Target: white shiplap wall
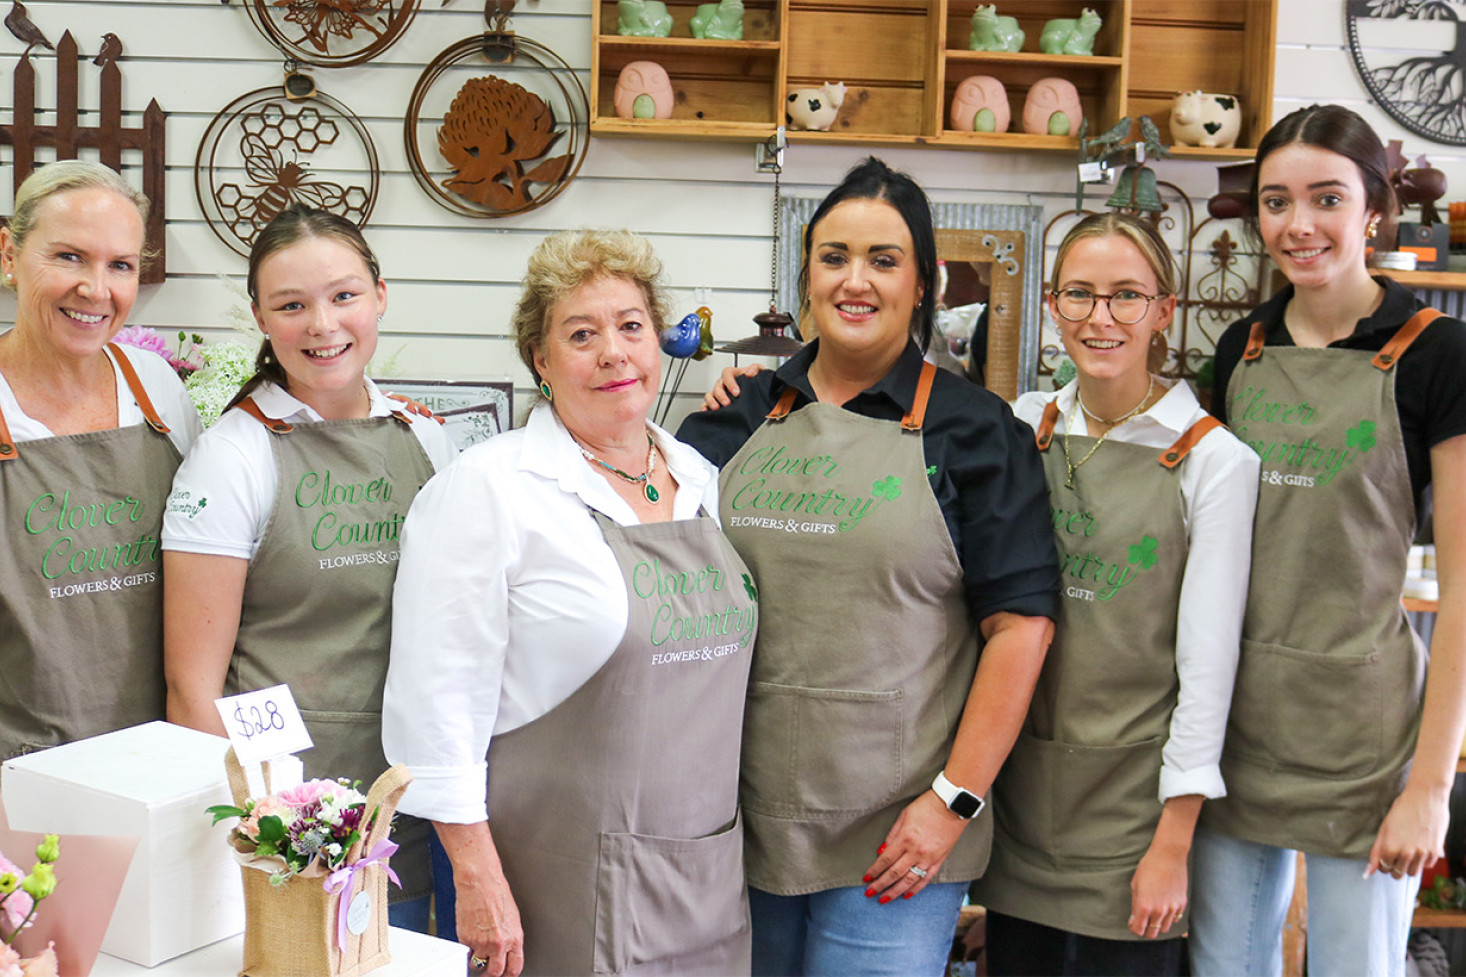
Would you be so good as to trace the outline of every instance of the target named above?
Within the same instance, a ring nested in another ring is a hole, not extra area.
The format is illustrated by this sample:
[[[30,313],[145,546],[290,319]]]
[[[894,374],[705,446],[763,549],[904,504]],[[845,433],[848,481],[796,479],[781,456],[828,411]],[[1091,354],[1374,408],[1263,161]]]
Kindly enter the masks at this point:
[[[527,393],[528,377],[516,358],[506,327],[528,253],[546,231],[582,225],[627,225],[650,236],[665,260],[679,315],[693,307],[694,289],[709,288],[720,341],[751,334],[750,317],[767,306],[772,178],[755,172],[752,148],[744,145],[593,138],[579,178],[549,205],[521,216],[495,220],[466,219],[443,210],[418,188],[407,168],[400,120],[418,74],[439,51],[484,28],[479,0],[425,0],[413,25],[380,60],[364,67],[314,71],[319,86],[362,116],[376,143],[383,171],[382,193],[367,230],[390,284],[390,305],[379,356],[399,375],[465,380],[510,376]],[[130,321],[165,330],[199,330],[211,337],[224,335],[239,300],[220,280],[221,273],[242,282],[245,261],[220,243],[200,216],[191,172],[199,142],[213,114],[244,92],[279,82],[281,58],[252,27],[239,0],[28,0],[31,18],[54,40],[69,28],[89,57],[109,30],[124,39],[123,103],[129,125],[153,96],[167,113],[167,283],[144,288]],[[884,149],[879,155],[912,173],[938,201],[1040,204],[1052,215],[1072,205],[1073,170],[1069,160],[1051,155]],[[1387,138],[1406,135],[1369,105],[1344,48],[1342,0],[1281,0],[1275,117],[1314,100],[1335,100],[1362,111]],[[588,81],[591,0],[520,0],[513,29],[555,50]],[[819,197],[863,154],[858,147],[793,146],[783,175],[786,194]],[[1157,170],[1201,202],[1216,189],[1212,164],[1165,161]],[[12,105],[11,73],[22,47],[0,32],[0,105]],[[39,105],[54,105],[54,60],[45,51],[36,57]],[[719,356],[692,366],[682,390],[701,391],[728,358]],[[1466,155],[1431,154],[1457,185],[1466,180]],[[0,211],[9,211],[11,181],[8,154],[0,157]],[[97,70],[83,64],[81,104],[95,106]],[[14,297],[0,297],[0,327],[14,320]],[[1430,150],[1418,138],[1407,137],[1407,153]]]

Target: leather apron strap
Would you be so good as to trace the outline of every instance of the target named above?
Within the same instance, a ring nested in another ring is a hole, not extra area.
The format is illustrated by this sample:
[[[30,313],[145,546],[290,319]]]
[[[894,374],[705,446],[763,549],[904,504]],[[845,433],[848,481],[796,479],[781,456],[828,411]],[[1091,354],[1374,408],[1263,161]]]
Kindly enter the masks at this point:
[[[1390,370],[1399,359],[1424,330],[1432,322],[1444,314],[1438,310],[1428,307],[1420,310],[1397,331],[1395,335],[1371,361],[1372,365],[1381,370]]]
[[[1157,459],[1162,466],[1169,469],[1175,468],[1208,433],[1224,425],[1215,417],[1208,415],[1195,423],[1172,445],[1161,453]]]
[[[922,428],[937,367],[930,362],[924,361],[915,392],[911,409],[903,417],[901,422],[902,430],[910,432],[919,432]],[[790,412],[798,392],[793,386],[788,386],[766,417],[767,421],[782,421]]]
[[[145,420],[154,431],[161,434],[168,434],[171,430],[162,420],[152,403],[135,369],[115,343],[108,343],[108,349],[125,380],[133,397],[144,416]]]

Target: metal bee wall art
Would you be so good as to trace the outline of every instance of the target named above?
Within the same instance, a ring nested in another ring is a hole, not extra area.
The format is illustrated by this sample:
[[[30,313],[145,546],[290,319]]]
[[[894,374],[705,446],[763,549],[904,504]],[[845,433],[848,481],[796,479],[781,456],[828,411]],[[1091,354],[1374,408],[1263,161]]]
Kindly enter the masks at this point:
[[[379,55],[397,41],[415,16],[421,0],[246,0],[244,5],[252,22],[265,38],[289,57],[303,63],[326,67],[343,67],[361,64]]]
[[[247,255],[259,231],[293,201],[335,213],[361,226],[368,220],[378,195],[379,173],[375,148],[360,119],[320,91],[307,101],[289,102],[277,87],[250,92],[233,103],[214,118],[199,148],[195,171],[197,193],[202,210],[212,229],[234,252]],[[339,182],[350,179],[360,180],[365,173],[369,185]]]

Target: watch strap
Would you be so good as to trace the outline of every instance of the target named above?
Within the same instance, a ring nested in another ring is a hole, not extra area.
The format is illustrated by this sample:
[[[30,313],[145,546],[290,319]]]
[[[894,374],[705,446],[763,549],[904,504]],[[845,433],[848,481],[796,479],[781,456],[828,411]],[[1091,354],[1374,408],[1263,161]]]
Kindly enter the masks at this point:
[[[985,801],[978,795],[954,784],[946,777],[944,771],[939,771],[932,784],[932,790],[956,816],[969,820],[978,816],[985,806]]]

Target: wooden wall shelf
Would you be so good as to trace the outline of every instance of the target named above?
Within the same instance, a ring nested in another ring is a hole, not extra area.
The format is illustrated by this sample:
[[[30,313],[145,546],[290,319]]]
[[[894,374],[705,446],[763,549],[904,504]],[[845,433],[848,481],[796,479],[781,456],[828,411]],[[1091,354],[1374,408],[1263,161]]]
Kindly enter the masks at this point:
[[[1176,158],[1200,160],[1248,160],[1271,121],[1277,0],[998,0],[998,14],[1016,16],[1028,36],[1022,51],[1009,53],[967,51],[970,22],[978,0],[747,0],[743,42],[692,39],[688,23],[699,0],[668,0],[675,26],[669,38],[624,38],[617,35],[617,0],[594,0],[590,130],[597,135],[763,141],[784,121],[784,100],[789,91],[837,80],[848,85],[846,100],[833,132],[790,132],[790,141],[1077,153],[1077,138],[1022,133],[1022,109],[1029,88],[1041,78],[1059,75],[1075,83],[1092,132],[1104,131],[1122,116],[1151,115],[1168,144],[1171,97],[1177,92],[1196,89],[1239,95],[1245,116],[1238,148],[1176,147]],[[657,60],[670,75],[678,99],[670,120],[625,120],[615,117],[611,96],[622,67],[633,60]],[[946,129],[951,101],[960,82],[976,74],[997,76],[1008,92],[1013,121],[1008,133],[975,133]],[[1044,23],[1055,17],[1077,17],[1085,6],[1096,8],[1104,20],[1092,57],[1042,54],[1037,48]]]

